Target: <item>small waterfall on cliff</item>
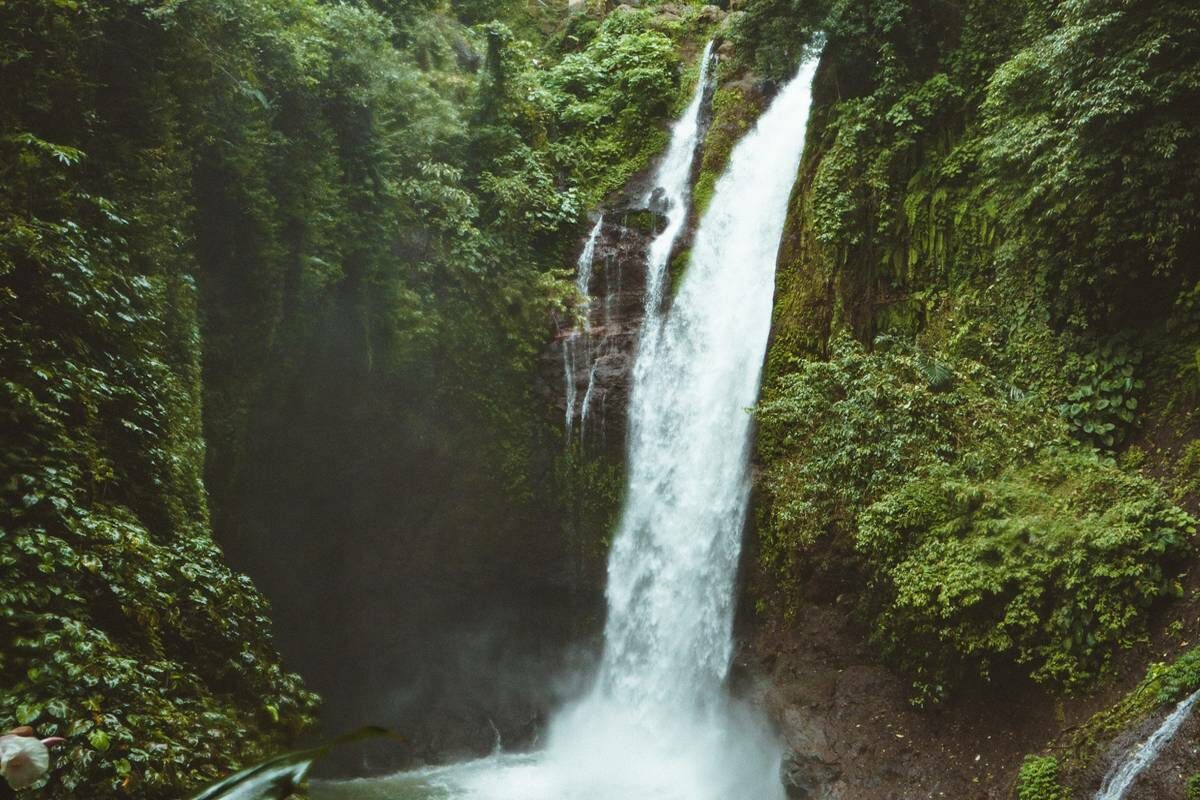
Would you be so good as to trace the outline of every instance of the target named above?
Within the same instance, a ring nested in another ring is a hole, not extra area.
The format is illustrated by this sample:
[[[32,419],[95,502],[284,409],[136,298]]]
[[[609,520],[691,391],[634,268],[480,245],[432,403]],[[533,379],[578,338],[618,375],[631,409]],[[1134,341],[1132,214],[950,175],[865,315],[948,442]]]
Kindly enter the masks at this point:
[[[1147,740],[1134,749],[1122,760],[1115,763],[1106,776],[1101,788],[1095,796],[1095,800],[1121,800],[1141,772],[1156,761],[1161,752],[1172,740],[1183,723],[1187,720],[1200,697],[1200,690],[1180,702],[1172,712]]]
[[[652,241],[647,254],[647,273],[642,341],[657,332],[665,273],[670,253],[682,230],[690,209],[690,179],[701,132],[700,118],[704,98],[709,86],[709,79],[713,57],[713,42],[709,40],[701,56],[698,81],[687,108],[672,128],[668,149],[655,170],[650,188],[643,200],[646,205],[664,214],[668,222]],[[580,411],[581,440],[586,431],[586,425],[595,390],[599,353],[593,355],[589,376]],[[610,309],[606,302],[606,318]]]
[[[575,378],[575,372],[580,354],[591,363],[594,357],[590,333],[590,302],[589,288],[592,277],[596,245],[604,223],[604,216],[602,213],[591,230],[578,259],[575,284],[576,289],[585,302],[583,313],[583,331],[573,330],[562,339],[564,370],[565,424],[566,440],[570,440],[576,408],[577,389]],[[587,412],[586,404],[588,399],[586,394],[582,412],[581,435]]]
[[[562,343],[564,370],[565,414],[564,422],[566,439],[569,440],[572,432],[577,390],[575,382],[575,350],[574,346],[575,333],[573,332],[563,338]]]
[[[575,285],[578,292],[585,299],[585,303],[590,305],[589,296],[589,290],[593,269],[596,244],[604,223],[604,215],[601,214],[589,234],[577,263],[577,271]],[[586,314],[587,306],[585,304],[585,328],[588,324]]]
[[[644,202],[666,216],[667,224],[652,242],[648,252],[646,302],[646,313],[643,336],[657,325],[666,268],[671,251],[686,221],[690,207],[690,180],[701,131],[700,117],[708,85],[713,54],[713,42],[709,40],[700,58],[698,81],[688,105],[682,115],[673,125],[667,150],[657,166]],[[605,341],[593,342],[586,329],[583,335],[586,363],[590,364],[587,384],[579,410],[581,443],[585,435],[596,386],[597,366]],[[567,406],[566,430],[568,441],[571,435],[577,395],[574,375],[579,363],[579,332],[573,332],[564,342],[564,368],[567,378],[566,394]],[[576,287],[586,297],[588,293],[596,243],[603,221],[602,215],[580,255]],[[606,299],[605,312],[606,320],[611,311],[610,302]]]
[[[593,402],[593,396],[595,391],[597,370],[599,363],[599,354],[593,359],[589,373],[588,381],[580,409],[580,436],[582,441],[586,434],[589,411]]]

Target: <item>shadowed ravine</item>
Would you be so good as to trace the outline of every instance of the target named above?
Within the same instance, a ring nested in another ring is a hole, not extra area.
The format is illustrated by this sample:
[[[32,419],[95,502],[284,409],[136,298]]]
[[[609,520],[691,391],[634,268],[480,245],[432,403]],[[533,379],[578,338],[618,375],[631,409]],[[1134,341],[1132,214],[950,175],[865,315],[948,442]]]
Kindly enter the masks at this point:
[[[736,148],[696,233],[690,265],[667,314],[649,313],[638,352],[629,412],[629,474],[626,505],[609,560],[608,613],[603,657],[592,690],[553,718],[543,751],[525,755],[499,755],[469,763],[406,773],[388,778],[320,785],[316,797],[466,797],[493,800],[716,800],[781,798],[780,750],[755,712],[730,699],[723,688],[731,657],[734,585],[749,491],[750,406],[756,401],[769,329],[776,254],[803,145],[815,60],[806,63]],[[649,286],[661,286],[668,242],[651,247]],[[674,213],[682,219],[685,192],[667,187]],[[687,128],[686,117],[677,128],[672,150],[686,146]],[[684,158],[672,173],[686,176],[690,166]]]

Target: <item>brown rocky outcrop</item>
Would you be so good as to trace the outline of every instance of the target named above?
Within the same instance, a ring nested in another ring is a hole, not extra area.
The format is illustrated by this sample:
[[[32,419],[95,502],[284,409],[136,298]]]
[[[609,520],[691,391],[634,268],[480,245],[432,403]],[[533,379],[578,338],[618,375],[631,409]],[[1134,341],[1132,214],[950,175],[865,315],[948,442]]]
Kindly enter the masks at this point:
[[[630,378],[638,334],[645,314],[646,250],[664,221],[660,215],[636,204],[606,213],[594,249],[585,324],[566,319],[552,320],[550,341],[542,353],[541,390],[551,404],[561,412],[565,426],[587,446],[618,452],[624,447]]]
[[[630,181],[609,203],[593,254],[586,323],[578,324],[570,319],[551,320],[549,343],[542,351],[541,390],[551,405],[561,412],[565,427],[587,447],[615,454],[624,452],[629,389],[638,334],[644,318],[648,246],[666,224],[660,193],[653,191],[654,168],[653,164]],[[670,303],[670,285],[677,279],[681,253],[689,249],[699,217],[694,201],[669,257],[663,303]],[[690,183],[694,188],[703,165],[710,126],[714,125],[712,104],[715,82],[706,85],[699,118],[700,135]],[[716,6],[705,6],[704,12],[717,19],[724,13]],[[576,252],[582,254],[591,228],[581,234]]]

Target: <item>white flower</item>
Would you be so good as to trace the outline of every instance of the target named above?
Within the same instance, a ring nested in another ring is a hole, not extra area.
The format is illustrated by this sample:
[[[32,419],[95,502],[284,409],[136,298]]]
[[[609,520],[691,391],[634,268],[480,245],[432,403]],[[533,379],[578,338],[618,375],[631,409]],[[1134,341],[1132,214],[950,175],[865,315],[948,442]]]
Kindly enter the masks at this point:
[[[14,790],[27,788],[39,780],[49,770],[50,760],[48,748],[43,742],[31,736],[4,735],[0,737],[0,773]]]

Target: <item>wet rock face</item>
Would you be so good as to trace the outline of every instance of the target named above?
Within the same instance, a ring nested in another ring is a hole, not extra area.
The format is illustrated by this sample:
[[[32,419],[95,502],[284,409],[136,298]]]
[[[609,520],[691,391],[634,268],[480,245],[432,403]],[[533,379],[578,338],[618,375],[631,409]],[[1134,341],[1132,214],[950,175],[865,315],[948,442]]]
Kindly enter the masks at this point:
[[[780,728],[788,754],[782,766],[782,778],[786,794],[790,800],[835,800],[840,794],[833,789],[841,771],[838,765],[838,756],[828,742],[824,729],[813,717],[807,716],[794,707],[786,707],[781,713]]]
[[[759,626],[736,659],[741,671],[752,677],[753,690],[746,693],[772,723],[784,752],[781,779],[788,797],[794,800],[911,800],[915,798],[942,798],[960,800],[1008,800],[1023,758],[1062,726],[1053,700],[1034,684],[996,695],[980,690],[937,709],[919,710],[911,705],[912,682],[879,663],[877,652],[867,644],[868,632],[857,623],[852,606],[816,596],[804,604],[787,624]]]
[[[619,452],[624,448],[629,391],[637,338],[644,316],[647,247],[664,224],[664,218],[654,210],[635,206],[607,212],[596,243],[588,292],[587,324],[573,325],[571,320],[552,320],[550,342],[542,353],[541,390],[566,423],[570,404],[569,429],[589,447]]]
[[[841,796],[833,787],[841,771],[834,765],[828,764],[812,756],[794,753],[783,763],[782,778],[786,795],[791,800],[836,800]]]

